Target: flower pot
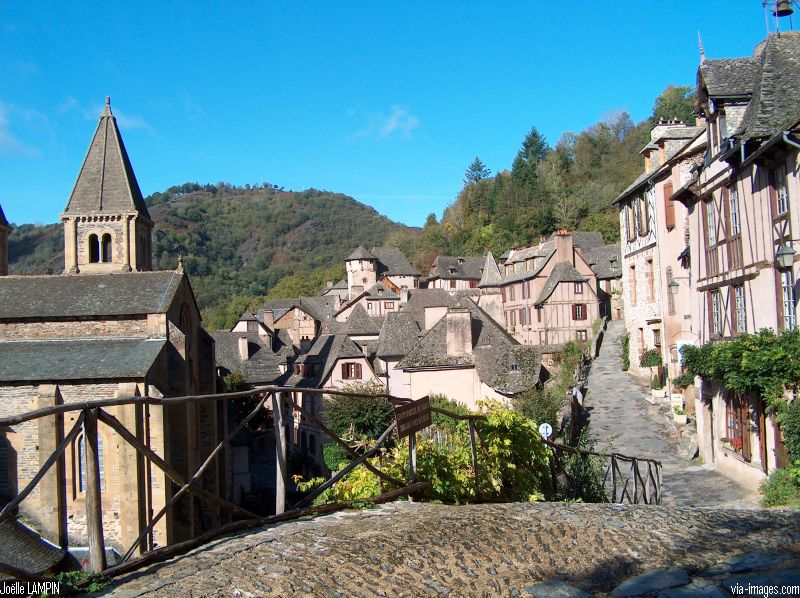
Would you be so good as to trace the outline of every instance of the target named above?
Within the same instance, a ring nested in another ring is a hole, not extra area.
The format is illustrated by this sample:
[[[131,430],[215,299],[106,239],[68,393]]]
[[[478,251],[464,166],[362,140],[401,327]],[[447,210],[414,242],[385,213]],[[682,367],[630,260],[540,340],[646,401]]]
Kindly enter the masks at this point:
[[[658,389],[660,390],[651,389],[651,396],[656,399],[661,399],[666,398],[668,393],[667,389]]]
[[[688,421],[688,418],[687,414],[674,414],[674,420],[676,424],[681,425],[686,425]]]

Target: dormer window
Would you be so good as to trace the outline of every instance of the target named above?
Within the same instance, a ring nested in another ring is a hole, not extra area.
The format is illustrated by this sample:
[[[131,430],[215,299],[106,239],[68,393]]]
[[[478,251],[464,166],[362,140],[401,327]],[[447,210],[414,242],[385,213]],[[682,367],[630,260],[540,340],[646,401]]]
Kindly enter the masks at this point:
[[[517,363],[511,363],[509,367],[509,371],[514,372],[519,371],[519,367]]]

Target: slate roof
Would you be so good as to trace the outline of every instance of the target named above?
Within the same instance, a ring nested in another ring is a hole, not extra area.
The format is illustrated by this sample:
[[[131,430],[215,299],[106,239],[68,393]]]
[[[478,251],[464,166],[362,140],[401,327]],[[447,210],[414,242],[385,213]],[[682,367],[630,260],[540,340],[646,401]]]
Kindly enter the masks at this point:
[[[537,298],[534,305],[541,305],[547,300],[554,291],[559,283],[564,282],[585,282],[588,280],[580,274],[569,262],[558,262],[554,267]]]
[[[490,250],[486,256],[481,278],[478,287],[488,287],[497,285],[502,281],[502,276],[499,268]]]
[[[362,304],[357,303],[351,312],[343,328],[346,333],[351,336],[374,335],[378,335],[380,330],[376,323],[370,317]]]
[[[411,289],[409,292],[409,297],[407,302],[400,306],[400,313],[406,314],[419,324],[420,328],[424,328],[425,322],[425,309],[428,307],[455,307],[459,302],[444,289]]]
[[[536,277],[556,252],[555,247],[551,245],[551,248],[542,253],[542,252],[534,254],[537,259],[541,259],[534,269],[535,270],[523,270],[522,272],[511,274],[502,278],[502,283],[504,284],[521,281]]]
[[[440,256],[436,257],[433,263],[431,273],[429,278],[454,279],[479,280],[481,279],[484,266],[486,261],[484,257],[466,256]]]
[[[419,276],[420,274],[408,261],[406,257],[401,250],[395,247],[374,247],[371,253],[379,260],[378,275]]]
[[[211,335],[215,339],[217,365],[221,366],[230,372],[239,371],[244,375],[245,381],[251,384],[265,383],[269,384],[278,382],[281,377],[279,365],[286,363],[286,355],[273,352],[271,347],[256,333],[228,332],[216,332]],[[249,358],[245,361],[240,360],[238,344],[240,337],[246,337],[248,341]]]
[[[699,67],[698,76],[705,85],[710,98],[732,98],[749,96],[753,92],[758,74],[759,68],[758,59],[750,57],[745,58],[706,60]]]
[[[366,291],[367,299],[399,300],[400,296],[381,282],[377,282]]]
[[[481,380],[502,394],[514,394],[530,388],[539,382],[541,371],[541,354],[536,348],[523,346],[511,336],[484,311],[469,299],[465,297],[457,306],[469,309],[471,315],[473,351],[472,355],[456,356],[448,356],[446,339],[447,329],[446,317],[442,319],[428,331],[418,343],[398,364],[395,369],[467,367],[474,366]]]
[[[587,261],[599,279],[605,279],[620,278],[622,273],[621,268],[621,256],[620,245],[617,243],[594,248],[586,251],[582,251],[582,255]]]
[[[8,228],[9,224],[6,218],[1,205],[0,206],[0,226],[4,226]]]
[[[144,378],[167,343],[166,339],[114,338],[88,339],[5,341],[0,342],[0,382],[63,380],[137,379]]]
[[[570,233],[572,238],[573,246],[583,251],[593,249],[604,245],[602,234],[596,231],[574,231]],[[555,232],[550,236],[552,241],[555,237]]]
[[[641,174],[629,185],[612,201],[612,205],[615,205],[624,199],[634,191],[644,184],[647,180],[655,174],[655,172],[645,172]]]
[[[149,214],[114,117],[110,108],[110,102],[107,97],[106,104],[66,208],[65,214],[115,213],[138,212],[149,219]]]
[[[375,260],[377,259],[375,255],[362,246],[360,246],[352,252],[344,261],[355,260]]]
[[[298,297],[292,298],[271,300],[266,302],[259,310],[259,314],[263,322],[263,312],[272,310],[274,321],[276,321],[290,310],[296,307],[301,309],[320,322],[325,322],[330,320],[335,312],[335,306],[336,302],[334,298],[330,296],[316,296],[314,297]]]
[[[376,355],[381,358],[405,356],[408,352],[412,350],[419,340],[420,326],[409,315],[402,313],[388,313],[380,332]]]
[[[71,276],[0,276],[0,320],[14,318],[53,318],[95,316],[139,315],[154,313],[166,313],[185,275],[175,271],[157,271]]]
[[[242,314],[239,319],[238,321],[259,321],[250,309],[246,309]]]
[[[291,386],[298,386],[306,388],[320,388],[330,375],[334,366],[339,359],[358,358],[364,358],[364,354],[354,342],[345,334],[323,334],[318,337],[307,353],[297,358],[296,363],[315,365],[314,375],[305,377],[293,373],[286,383]]]
[[[785,126],[787,119],[797,115],[800,84],[800,32],[794,31],[781,32],[780,37],[772,32],[767,39],[762,52],[758,60],[759,68],[753,95],[749,103],[739,129],[735,135],[746,138],[771,136]]]
[[[65,556],[64,552],[57,547],[45,541],[37,534],[15,519],[7,518],[0,522],[0,536],[2,540],[0,544],[0,561],[23,571],[34,577],[40,577],[45,573],[55,569]],[[8,578],[0,575],[0,579]]]

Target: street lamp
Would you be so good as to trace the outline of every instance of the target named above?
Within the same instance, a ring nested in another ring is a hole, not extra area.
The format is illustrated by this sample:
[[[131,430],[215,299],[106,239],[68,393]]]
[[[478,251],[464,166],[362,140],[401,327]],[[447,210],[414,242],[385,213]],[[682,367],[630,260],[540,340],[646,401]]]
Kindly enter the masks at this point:
[[[780,269],[788,269],[792,267],[796,252],[790,245],[783,245],[775,252],[776,263]]]
[[[674,296],[678,294],[679,290],[679,284],[676,280],[690,280],[690,277],[673,277],[667,285],[669,294]]]

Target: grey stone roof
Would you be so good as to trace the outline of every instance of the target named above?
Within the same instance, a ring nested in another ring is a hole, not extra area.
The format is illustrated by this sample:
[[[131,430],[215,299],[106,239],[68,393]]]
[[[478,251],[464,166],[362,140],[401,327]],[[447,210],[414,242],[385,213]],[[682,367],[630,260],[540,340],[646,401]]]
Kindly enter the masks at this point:
[[[408,352],[412,350],[419,340],[420,327],[409,315],[402,313],[388,313],[381,330],[376,355],[381,358],[405,356]]]
[[[138,212],[149,219],[149,214],[114,117],[107,99],[105,110],[101,116],[65,211],[65,214],[118,213]]]
[[[481,279],[486,259],[484,257],[466,256],[440,256],[435,257],[429,278],[454,279],[479,280]]]
[[[96,316],[134,315],[166,312],[173,300],[176,292],[185,275],[175,271],[158,271],[70,276],[0,276],[0,319],[21,318],[46,318]]]
[[[239,321],[259,321],[250,309],[246,309],[242,314],[239,319]]]
[[[411,289],[409,292],[409,297],[407,302],[400,306],[400,313],[406,314],[419,324],[420,328],[424,328],[425,318],[425,309],[428,307],[455,307],[458,301],[444,289]]]
[[[732,98],[748,96],[753,92],[759,68],[757,58],[748,57],[744,58],[707,60],[701,64],[698,70],[698,79],[703,82],[710,98]]]
[[[612,205],[616,204],[625,199],[633,192],[637,190],[641,186],[652,176],[656,173],[652,173],[645,172],[641,174],[627,187],[612,201]]]
[[[373,285],[366,291],[367,299],[399,300],[401,298],[395,292],[381,282],[378,282]]]
[[[379,260],[378,275],[398,275],[419,276],[420,274],[408,261],[406,257],[401,250],[395,247],[376,247],[372,249],[372,253]]]
[[[370,317],[362,304],[357,303],[349,315],[343,330],[350,336],[373,335],[378,335],[380,331],[379,327]]]
[[[584,257],[597,275],[598,279],[612,279],[621,277],[621,253],[619,244],[610,244],[580,252]]]
[[[297,358],[297,363],[314,364],[315,370],[312,376],[304,377],[294,374],[288,379],[287,384],[291,386],[298,386],[308,388],[319,388],[325,382],[332,372],[333,367],[339,359],[348,359],[363,358],[364,354],[354,342],[345,334],[324,334],[319,336],[307,353]]]
[[[9,224],[3,211],[2,206],[1,204],[0,207],[0,226],[4,226],[8,228]]]
[[[116,338],[97,339],[38,340],[34,341],[0,341],[0,382],[36,382],[54,380],[139,379],[145,377],[168,341],[164,339]]]
[[[659,135],[658,140],[665,139],[694,139],[697,135],[705,130],[705,126],[684,126],[680,127],[672,127],[665,130]]]
[[[511,274],[502,278],[502,284],[506,284],[530,279],[536,277],[556,252],[555,247],[551,245],[551,249],[534,254],[537,260],[540,260],[537,266],[532,270],[524,270],[523,272]]]
[[[330,320],[335,312],[335,308],[336,300],[331,296],[317,296],[313,297],[298,297],[292,298],[271,300],[266,302],[259,310],[259,316],[263,322],[263,312],[273,310],[273,316],[276,321],[291,309],[298,307],[307,313],[316,320],[323,323]]]
[[[448,356],[446,338],[447,321],[443,318],[427,332],[414,348],[399,362],[395,369],[466,367],[475,366],[479,379],[502,394],[514,394],[533,387],[539,382],[541,373],[541,355],[536,348],[522,346],[470,299],[466,298],[457,305],[471,311],[473,351],[472,355],[458,356]]]
[[[215,339],[217,365],[222,367],[229,372],[239,371],[244,375],[245,381],[251,384],[269,384],[278,382],[281,377],[279,365],[286,363],[286,353],[275,353],[266,341],[256,333],[228,332],[216,332],[211,335]],[[238,344],[240,337],[246,337],[248,341],[248,351],[249,357],[245,362],[240,359]]]
[[[586,278],[580,275],[576,269],[569,262],[558,262],[554,267],[537,298],[534,305],[541,305],[547,300],[554,291],[559,283],[564,282],[587,282]]]
[[[771,136],[785,126],[787,119],[793,118],[797,113],[800,100],[800,32],[794,31],[781,32],[780,37],[773,33],[768,37],[758,61],[758,75],[752,97],[736,135],[747,138]]]
[[[362,246],[360,246],[352,252],[344,261],[355,260],[375,260],[377,259],[375,255]]]
[[[0,561],[6,564],[22,570],[34,577],[40,577],[45,573],[55,569],[65,556],[65,553],[55,546],[45,541],[37,534],[13,518],[6,518],[0,524],[0,536],[2,540],[0,544]]]
[[[574,231],[569,234],[571,234],[573,245],[583,251],[593,249],[604,245],[602,234],[596,231]],[[556,233],[553,233],[549,239],[554,240]]]
[[[485,257],[484,265],[481,278],[479,283],[479,287],[487,287],[496,286],[501,282],[502,276],[499,268],[490,250]]]

